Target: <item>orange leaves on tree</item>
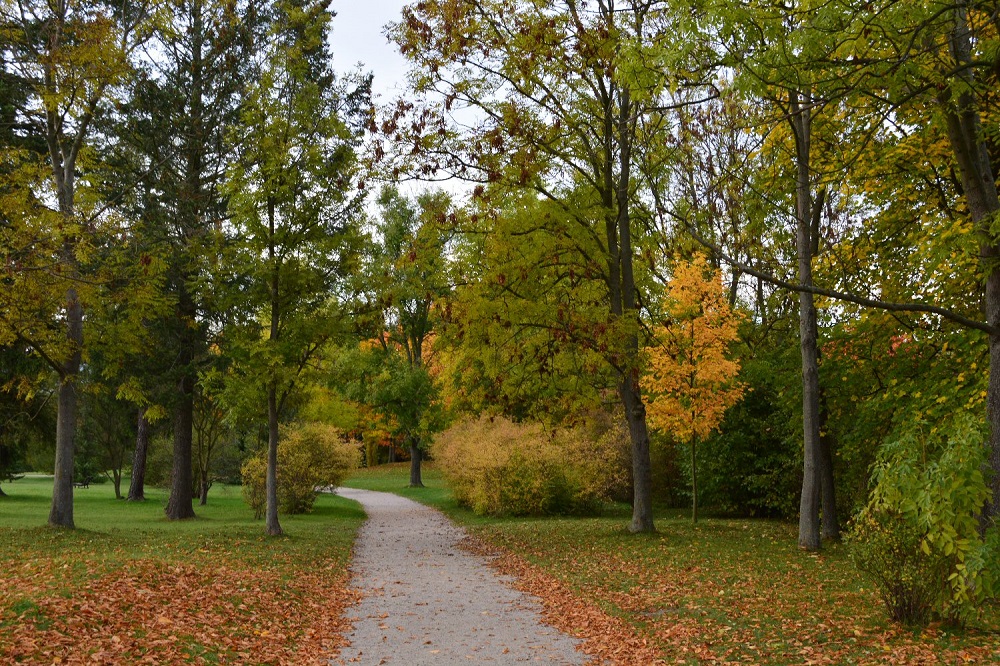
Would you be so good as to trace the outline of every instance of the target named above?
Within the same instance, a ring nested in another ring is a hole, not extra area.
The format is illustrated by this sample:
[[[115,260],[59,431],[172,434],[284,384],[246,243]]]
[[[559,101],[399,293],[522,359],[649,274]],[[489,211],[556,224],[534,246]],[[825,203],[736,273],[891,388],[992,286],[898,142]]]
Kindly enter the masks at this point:
[[[692,261],[677,261],[667,291],[665,306],[668,321],[654,330],[656,344],[646,348],[649,369],[642,381],[642,388],[650,397],[647,415],[652,426],[671,433],[678,441],[690,443],[693,510],[693,519],[697,521],[696,443],[710,434],[719,424],[728,408],[737,402],[743,394],[744,386],[735,380],[740,363],[727,357],[728,348],[736,339],[740,314],[732,309],[726,299],[719,271],[710,269],[704,255],[696,255]]]
[[[667,293],[666,310],[669,318],[666,324],[655,328],[656,344],[646,349],[649,361],[649,369],[642,382],[643,388],[651,397],[648,412],[650,421],[654,427],[670,432],[678,439],[685,442],[706,437],[717,427],[727,409],[738,401],[743,394],[744,386],[734,380],[740,369],[738,361],[727,358],[728,347],[737,339],[737,330],[740,314],[732,309],[726,299],[719,272],[710,269],[704,256],[698,255],[691,262],[677,262]]]

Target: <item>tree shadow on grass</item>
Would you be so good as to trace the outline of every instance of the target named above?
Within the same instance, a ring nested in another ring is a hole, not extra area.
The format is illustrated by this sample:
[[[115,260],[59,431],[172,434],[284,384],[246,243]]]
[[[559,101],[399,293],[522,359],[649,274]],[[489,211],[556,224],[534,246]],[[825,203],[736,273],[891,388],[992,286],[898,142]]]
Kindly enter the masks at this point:
[[[0,502],[9,505],[17,504],[30,505],[47,505],[51,503],[51,498],[38,495],[28,495],[18,494],[16,490],[12,492],[9,487],[4,487],[5,494],[0,496]]]
[[[314,506],[312,511],[306,515],[319,518],[364,519],[366,515],[359,505],[354,503],[338,503],[337,504],[323,503],[318,503]]]

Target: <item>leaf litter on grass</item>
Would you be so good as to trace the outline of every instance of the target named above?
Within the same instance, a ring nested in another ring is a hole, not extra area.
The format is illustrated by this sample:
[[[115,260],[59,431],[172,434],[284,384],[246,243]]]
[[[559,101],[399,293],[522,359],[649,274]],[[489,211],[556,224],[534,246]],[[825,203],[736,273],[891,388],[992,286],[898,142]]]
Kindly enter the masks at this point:
[[[629,512],[598,518],[481,518],[436,496],[421,498],[442,508],[473,534],[472,549],[494,556],[494,567],[519,579],[513,585],[542,599],[547,623],[587,640],[585,649],[606,664],[706,663],[729,664],[1000,664],[1000,604],[984,608],[984,621],[962,631],[933,626],[923,631],[899,627],[888,622],[877,595],[854,567],[844,546],[834,546],[819,554],[806,554],[796,549],[794,526],[780,521],[710,519],[693,526],[687,519],[665,518],[657,522],[662,531],[655,536],[631,535],[623,528]],[[403,485],[406,477],[403,469],[371,471],[390,491]]]
[[[888,624],[873,593],[852,583],[839,585],[832,583],[837,575],[853,574],[841,554],[831,562],[792,551],[771,554],[782,562],[767,570],[751,554],[741,553],[742,562],[678,561],[656,546],[632,535],[603,542],[599,539],[582,539],[576,548],[566,548],[566,534],[541,534],[566,528],[554,522],[546,524],[491,526],[478,530],[468,547],[493,557],[493,567],[516,578],[515,587],[541,598],[547,623],[586,640],[585,649],[606,664],[631,665],[672,663],[771,664],[1000,664],[1000,633],[976,628],[950,634],[934,627],[921,632]]]
[[[197,567],[143,558],[81,584],[70,594],[54,593],[52,583],[60,568],[37,563],[0,574],[0,610],[0,663],[117,664],[212,663],[323,664],[344,644],[344,608],[354,602],[357,594],[346,589],[347,575],[340,565],[297,572],[292,580],[277,571],[223,565]]]
[[[470,537],[463,541],[462,546],[471,552],[488,557],[491,566],[501,573],[512,578],[514,588],[537,597],[542,601],[542,616],[546,623],[568,634],[584,640],[583,651],[597,658],[597,663],[609,663],[624,666],[651,666],[667,663],[658,657],[656,649],[624,622],[608,614],[574,594],[562,583],[533,566],[517,555],[476,538]]]

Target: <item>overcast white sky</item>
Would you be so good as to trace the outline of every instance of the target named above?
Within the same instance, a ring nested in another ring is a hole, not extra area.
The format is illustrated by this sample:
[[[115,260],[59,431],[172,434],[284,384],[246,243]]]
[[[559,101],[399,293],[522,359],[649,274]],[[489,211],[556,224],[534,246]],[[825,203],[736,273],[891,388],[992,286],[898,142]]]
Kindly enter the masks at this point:
[[[385,24],[399,21],[402,7],[407,4],[407,0],[332,0],[331,7],[337,14],[333,21],[332,45],[335,70],[342,72],[352,69],[359,62],[363,64],[365,70],[374,73],[373,89],[379,96],[379,101],[385,103],[401,91],[405,82],[406,62],[393,45],[389,43],[383,33]]]

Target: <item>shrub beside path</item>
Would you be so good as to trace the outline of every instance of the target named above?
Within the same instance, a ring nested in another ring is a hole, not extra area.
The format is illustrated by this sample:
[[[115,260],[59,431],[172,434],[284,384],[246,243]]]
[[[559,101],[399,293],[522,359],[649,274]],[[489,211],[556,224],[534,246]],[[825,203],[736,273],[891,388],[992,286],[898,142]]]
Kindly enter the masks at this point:
[[[542,623],[539,604],[535,599],[513,589],[490,568],[486,559],[458,547],[467,535],[436,510],[389,493],[339,488],[337,494],[361,503],[370,518],[358,534],[352,568],[352,585],[364,594],[361,603],[347,611],[355,628],[346,636],[350,644],[333,663],[372,665],[412,664],[533,663],[574,665],[587,663],[588,657],[579,650],[582,642]]]

